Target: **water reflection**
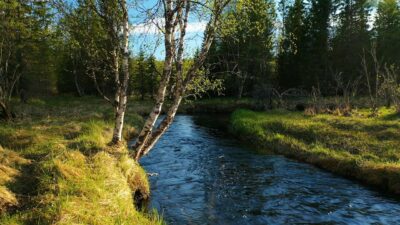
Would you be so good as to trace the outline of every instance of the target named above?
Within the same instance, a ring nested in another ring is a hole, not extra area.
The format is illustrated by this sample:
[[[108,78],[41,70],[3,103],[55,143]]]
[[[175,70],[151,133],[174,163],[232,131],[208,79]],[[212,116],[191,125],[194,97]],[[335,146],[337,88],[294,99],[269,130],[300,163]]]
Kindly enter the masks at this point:
[[[158,209],[162,213],[169,224],[284,224],[303,223],[326,224],[395,224],[400,223],[400,203],[348,180],[338,177],[309,165],[296,162],[273,154],[261,155],[243,147],[237,142],[217,130],[203,127],[195,124],[192,116],[178,116],[174,124],[149,155],[142,159],[141,163],[148,172],[160,174],[150,178],[152,191],[152,196],[150,206]]]

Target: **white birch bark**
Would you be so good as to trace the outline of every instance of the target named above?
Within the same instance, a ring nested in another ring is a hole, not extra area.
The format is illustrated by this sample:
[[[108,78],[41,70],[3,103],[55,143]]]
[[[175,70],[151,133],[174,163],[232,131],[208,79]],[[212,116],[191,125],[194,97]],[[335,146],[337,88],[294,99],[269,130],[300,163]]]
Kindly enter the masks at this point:
[[[174,22],[170,23],[172,16],[168,15],[171,10],[172,1],[166,1],[166,23],[165,40],[173,40],[175,39],[174,32],[170,33],[168,26],[172,25],[174,31],[174,27],[179,27],[178,47],[173,44],[170,46],[171,42],[167,43],[166,41],[166,59],[171,60],[170,56],[174,55],[175,59],[176,85],[174,89],[174,101],[167,111],[167,115],[153,133],[153,131],[156,121],[161,112],[163,105],[156,104],[156,106],[151,113],[134,147],[135,151],[135,159],[138,160],[149,152],[160,138],[166,131],[172,123],[175,117],[181,102],[188,86],[198,73],[197,72],[203,64],[214,38],[216,28],[218,24],[220,14],[222,13],[222,9],[228,4],[229,0],[215,0],[211,17],[204,35],[204,38],[201,50],[199,55],[186,73],[184,73],[183,66],[183,58],[185,37],[189,15],[191,8],[189,0],[182,0],[177,2],[175,11],[176,17]],[[164,94],[157,96],[157,102],[164,102],[166,86],[162,84],[159,90]],[[172,62],[168,61],[167,66],[169,73],[171,73]]]
[[[120,4],[122,9],[123,17],[123,36],[122,47],[123,51],[122,68],[122,73],[123,75],[122,82],[120,82],[119,77],[119,73],[115,75],[116,77],[117,88],[116,97],[115,102],[116,100],[116,114],[112,143],[116,144],[122,141],[123,137],[122,136],[124,121],[127,105],[127,93],[129,78],[129,21],[127,8],[125,0],[120,0]],[[118,61],[115,62],[118,63]]]

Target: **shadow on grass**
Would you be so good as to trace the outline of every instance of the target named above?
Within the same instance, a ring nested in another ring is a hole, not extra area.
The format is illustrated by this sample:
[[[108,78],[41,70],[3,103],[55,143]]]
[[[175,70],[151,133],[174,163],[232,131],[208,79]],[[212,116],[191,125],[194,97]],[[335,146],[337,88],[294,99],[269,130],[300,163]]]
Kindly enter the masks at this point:
[[[17,197],[19,204],[14,210],[26,210],[34,207],[31,200],[38,195],[38,190],[39,180],[37,174],[36,175],[38,165],[33,159],[31,163],[24,165],[20,168],[20,176],[15,177],[14,181],[11,182],[6,185]]]
[[[382,117],[383,120],[391,121],[400,120],[400,113],[391,113],[393,114],[389,114]]]

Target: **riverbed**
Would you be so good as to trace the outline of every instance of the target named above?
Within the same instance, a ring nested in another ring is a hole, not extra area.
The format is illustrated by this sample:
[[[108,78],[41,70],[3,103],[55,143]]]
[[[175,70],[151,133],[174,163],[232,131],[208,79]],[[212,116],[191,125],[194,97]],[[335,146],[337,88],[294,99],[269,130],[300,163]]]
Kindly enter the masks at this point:
[[[179,115],[171,127],[148,156],[144,157],[140,162],[146,171],[156,175],[150,177],[151,187],[151,199],[148,208],[156,208],[169,224],[222,224],[226,225],[263,224],[380,224],[400,224],[400,201],[347,179],[329,173],[310,165],[302,163],[274,154],[261,154],[254,150],[245,146],[219,129],[206,127],[196,123],[197,118],[193,116]]]

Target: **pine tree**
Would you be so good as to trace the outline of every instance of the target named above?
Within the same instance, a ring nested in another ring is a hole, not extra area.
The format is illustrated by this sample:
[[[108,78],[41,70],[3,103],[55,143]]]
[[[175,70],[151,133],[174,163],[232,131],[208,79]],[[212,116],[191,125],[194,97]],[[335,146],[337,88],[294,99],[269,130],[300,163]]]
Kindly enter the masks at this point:
[[[384,0],[379,3],[377,11],[377,15],[375,24],[377,47],[377,53],[379,57],[389,64],[395,64],[400,68],[400,11],[399,2],[396,0]]]
[[[328,72],[329,48],[329,40],[330,18],[332,11],[332,2],[329,0],[312,0],[310,12],[307,18],[306,41],[306,51],[303,55],[304,69],[302,76],[302,84],[309,90],[313,87],[319,87],[323,89],[328,86],[327,82],[328,82],[327,76]]]
[[[305,53],[306,41],[306,12],[304,2],[301,0],[295,0],[294,4],[288,8],[286,18],[284,18],[284,31],[281,35],[280,46],[278,60],[279,82],[280,86],[285,88],[289,88],[300,87],[302,84],[302,77],[303,65],[302,61]]]
[[[371,35],[369,30],[368,21],[370,15],[371,7],[368,0],[341,0],[336,3],[336,6],[340,12],[337,16],[337,20],[338,26],[335,32],[335,36],[333,40],[333,49],[332,56],[333,66],[332,70],[336,73],[341,73],[343,77],[344,82],[348,82],[353,80],[360,76],[361,66],[361,59],[365,52],[369,52]]]
[[[147,83],[148,85],[148,76],[147,71],[148,71],[146,63],[145,54],[143,50],[140,50],[139,54],[138,55],[134,61],[135,65],[135,70],[132,81],[133,83],[133,88],[140,96],[141,100],[144,100],[146,95],[148,92]]]
[[[156,93],[158,86],[159,75],[157,69],[156,60],[154,56],[150,56],[146,61],[147,69],[146,67],[147,81],[146,83],[147,91],[150,95],[152,99]]]

